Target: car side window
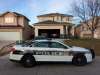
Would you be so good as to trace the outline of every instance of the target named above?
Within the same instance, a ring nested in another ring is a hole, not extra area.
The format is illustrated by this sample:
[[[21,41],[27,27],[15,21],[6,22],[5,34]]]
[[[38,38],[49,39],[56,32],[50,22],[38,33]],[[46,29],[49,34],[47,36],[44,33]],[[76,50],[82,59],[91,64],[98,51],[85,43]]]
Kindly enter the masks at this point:
[[[48,47],[48,42],[35,42],[34,45],[34,47]]]
[[[51,42],[51,48],[67,48],[67,47],[57,42]]]

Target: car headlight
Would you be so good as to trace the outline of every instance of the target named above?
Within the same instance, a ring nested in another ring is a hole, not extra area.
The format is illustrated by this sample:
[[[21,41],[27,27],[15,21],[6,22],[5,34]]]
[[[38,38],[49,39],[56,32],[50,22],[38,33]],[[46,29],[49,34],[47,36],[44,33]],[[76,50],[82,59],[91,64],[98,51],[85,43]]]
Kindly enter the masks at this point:
[[[23,51],[20,51],[17,50],[13,51],[13,54],[23,54]]]

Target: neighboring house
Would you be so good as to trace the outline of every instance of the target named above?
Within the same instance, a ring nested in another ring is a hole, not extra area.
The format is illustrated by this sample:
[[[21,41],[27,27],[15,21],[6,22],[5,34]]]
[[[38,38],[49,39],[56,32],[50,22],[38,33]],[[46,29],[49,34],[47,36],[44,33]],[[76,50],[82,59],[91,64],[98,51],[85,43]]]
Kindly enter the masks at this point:
[[[81,25],[80,24],[78,25],[74,28],[74,36],[79,37],[80,37],[81,31]]]
[[[33,30],[31,26],[29,26],[29,19],[25,16],[21,14],[14,12],[6,12],[0,15],[0,40],[11,41],[21,40],[25,40],[30,39],[30,38],[32,34],[32,30]]]
[[[49,13],[51,14],[46,14],[37,16],[37,17],[39,21],[38,23],[33,24],[33,25],[35,29],[35,37],[41,36],[45,36],[49,38],[58,38],[62,35],[70,35],[71,33],[70,32],[70,28],[73,24],[72,25],[72,20],[73,16],[71,15],[62,14],[58,13]]]
[[[79,25],[75,28],[75,35],[76,35],[82,38],[91,38],[92,37],[92,34],[88,26],[85,23],[80,23],[80,25]],[[96,38],[96,39],[100,39],[100,23],[97,26],[96,30],[94,31],[94,38]],[[90,25],[91,24],[91,21],[89,20]],[[100,22],[100,21],[99,21]]]

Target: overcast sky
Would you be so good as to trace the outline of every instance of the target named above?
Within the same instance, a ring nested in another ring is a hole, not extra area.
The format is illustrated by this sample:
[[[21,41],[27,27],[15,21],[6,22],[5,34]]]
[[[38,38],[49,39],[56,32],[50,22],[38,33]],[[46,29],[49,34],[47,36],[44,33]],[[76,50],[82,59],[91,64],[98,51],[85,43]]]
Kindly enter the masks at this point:
[[[26,16],[31,20],[31,24],[37,22],[37,20],[36,16],[43,14],[52,13],[58,12],[59,13],[70,14],[71,5],[73,1],[74,0],[0,0],[0,13],[2,13],[6,11],[13,11],[18,12]]]

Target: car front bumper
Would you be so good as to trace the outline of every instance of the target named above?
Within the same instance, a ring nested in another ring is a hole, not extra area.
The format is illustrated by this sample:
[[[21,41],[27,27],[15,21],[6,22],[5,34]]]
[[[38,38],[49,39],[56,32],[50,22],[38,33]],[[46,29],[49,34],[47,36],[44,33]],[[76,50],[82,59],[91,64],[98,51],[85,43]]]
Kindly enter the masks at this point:
[[[89,63],[93,61],[92,56],[92,54],[91,53],[87,53],[85,54],[87,61],[87,63]]]
[[[19,62],[23,56],[23,55],[14,54],[11,52],[9,56],[9,60]]]

